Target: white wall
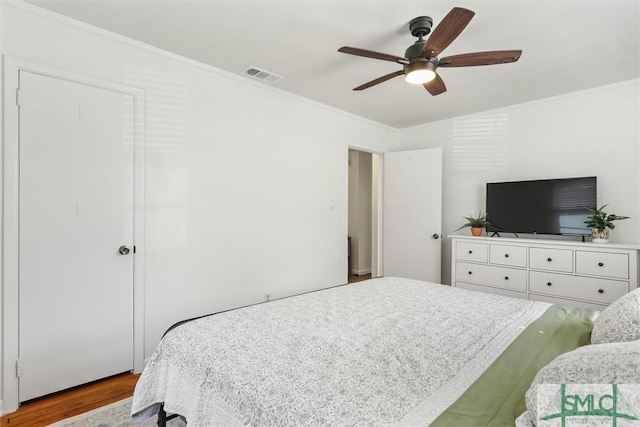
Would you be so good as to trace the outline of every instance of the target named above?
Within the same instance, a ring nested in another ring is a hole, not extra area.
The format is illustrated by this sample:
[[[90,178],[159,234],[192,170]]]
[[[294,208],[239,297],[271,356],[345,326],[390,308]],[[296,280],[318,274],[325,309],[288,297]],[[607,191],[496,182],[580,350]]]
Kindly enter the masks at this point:
[[[485,206],[485,183],[498,181],[590,176],[598,176],[598,204],[608,203],[610,211],[633,219],[618,222],[611,238],[613,242],[640,243],[640,143],[639,79],[627,82],[453,119],[401,130],[400,135],[401,149],[443,147],[443,234],[450,234],[464,222],[462,217],[476,213]],[[450,283],[451,239],[445,239],[443,246],[443,282]],[[468,233],[468,229],[463,229],[460,233]]]
[[[382,151],[398,147],[396,130],[285,93],[274,88],[180,58],[25,5],[10,5],[3,2],[0,26],[2,54],[145,89],[146,102],[145,213],[145,240],[137,243],[145,252],[145,357],[149,356],[166,328],[181,319],[262,301],[267,292],[273,298],[346,283],[347,185],[347,144],[367,146]]]

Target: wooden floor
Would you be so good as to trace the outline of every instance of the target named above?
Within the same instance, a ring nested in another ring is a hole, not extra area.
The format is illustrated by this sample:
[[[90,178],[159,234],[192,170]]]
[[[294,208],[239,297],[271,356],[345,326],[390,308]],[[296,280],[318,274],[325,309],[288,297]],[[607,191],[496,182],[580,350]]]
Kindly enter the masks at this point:
[[[126,398],[133,395],[133,391],[139,375],[126,373],[103,380],[38,399],[25,403],[16,411],[0,418],[0,427],[41,427]]]
[[[349,275],[348,279],[348,283],[353,283],[365,280],[371,279],[371,274],[367,274],[363,275]]]

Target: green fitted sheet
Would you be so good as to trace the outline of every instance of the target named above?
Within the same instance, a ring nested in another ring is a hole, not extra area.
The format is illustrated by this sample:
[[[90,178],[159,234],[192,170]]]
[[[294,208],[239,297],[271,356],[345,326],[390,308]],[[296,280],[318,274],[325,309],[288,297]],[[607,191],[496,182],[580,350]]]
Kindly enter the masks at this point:
[[[539,318],[530,324],[479,378],[471,386],[466,392],[432,423],[431,427],[468,427],[485,426],[498,427],[506,426],[513,427],[515,419],[525,411],[525,394],[537,372],[557,356],[589,343],[592,326],[590,310],[564,307],[553,305]]]

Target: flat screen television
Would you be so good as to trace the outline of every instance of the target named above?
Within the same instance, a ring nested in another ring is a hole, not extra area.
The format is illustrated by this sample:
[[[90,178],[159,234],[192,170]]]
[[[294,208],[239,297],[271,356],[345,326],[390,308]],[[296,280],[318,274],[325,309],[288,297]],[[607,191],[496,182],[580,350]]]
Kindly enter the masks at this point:
[[[590,235],[591,231],[584,223],[589,213],[584,207],[596,208],[597,200],[597,177],[585,177],[507,182],[486,183],[486,206],[487,218],[491,225],[486,227],[488,232],[507,233],[565,235]]]

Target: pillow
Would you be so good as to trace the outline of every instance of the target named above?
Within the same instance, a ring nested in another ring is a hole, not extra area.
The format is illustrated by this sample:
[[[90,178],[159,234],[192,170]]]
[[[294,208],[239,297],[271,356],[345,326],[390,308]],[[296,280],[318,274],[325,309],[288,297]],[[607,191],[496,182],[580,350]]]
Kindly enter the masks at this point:
[[[598,344],[616,342],[624,342],[640,340],[640,288],[639,288],[621,297],[601,312],[599,316],[595,319],[591,337],[591,344]]]
[[[528,427],[535,426],[538,420],[537,401],[539,385],[548,384],[558,385],[563,384],[626,384],[640,389],[640,345],[640,341],[633,342],[611,343],[584,346],[558,356],[538,372],[525,396],[527,410],[516,421],[516,427]],[[631,408],[640,408],[640,395],[635,388],[636,393],[632,395]],[[559,390],[559,386],[554,389]]]

